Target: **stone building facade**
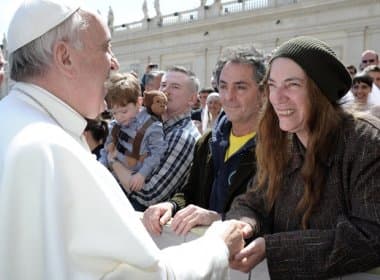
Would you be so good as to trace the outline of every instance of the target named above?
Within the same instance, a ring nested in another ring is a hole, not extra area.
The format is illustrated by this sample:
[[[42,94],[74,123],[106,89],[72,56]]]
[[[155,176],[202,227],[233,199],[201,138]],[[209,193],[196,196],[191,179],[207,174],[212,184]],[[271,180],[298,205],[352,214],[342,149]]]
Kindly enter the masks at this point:
[[[208,86],[213,68],[217,59],[223,48],[232,46],[252,44],[266,56],[277,46],[292,37],[303,35],[314,36],[329,43],[344,63],[358,65],[360,61],[360,55],[363,50],[368,49],[380,50],[380,0],[235,0],[233,1],[216,1],[210,5],[202,5],[197,9],[151,18],[146,18],[141,21],[115,26],[112,41],[114,51],[121,65],[121,71],[128,71],[132,70],[140,74],[144,73],[145,65],[151,62],[159,64],[161,69],[174,64],[186,66],[196,73],[204,86]]]
[[[241,0],[219,1],[214,0],[212,4],[205,5],[211,1],[200,1],[200,6],[196,9],[164,15],[159,11],[157,16],[140,21],[114,26],[112,42],[114,52],[120,63],[122,71],[133,71],[142,76],[147,63],[158,63],[163,70],[171,65],[182,65],[194,71],[200,79],[202,86],[209,86],[213,68],[223,48],[240,45],[252,45],[265,55],[270,54],[273,49],[283,42],[293,37],[301,35],[314,36],[329,43],[340,58],[346,65],[351,64],[359,66],[361,52],[366,49],[372,49],[380,53],[380,0]],[[1,86],[0,97],[6,94],[6,88],[11,84],[8,80]],[[159,8],[159,1],[155,0],[156,15]]]

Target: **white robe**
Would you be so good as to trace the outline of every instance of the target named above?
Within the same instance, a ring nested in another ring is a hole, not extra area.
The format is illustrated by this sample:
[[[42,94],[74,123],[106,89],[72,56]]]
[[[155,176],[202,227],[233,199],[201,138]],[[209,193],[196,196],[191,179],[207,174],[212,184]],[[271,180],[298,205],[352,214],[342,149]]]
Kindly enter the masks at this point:
[[[34,85],[23,83],[16,83],[7,97],[0,101],[0,279],[14,280],[93,279],[224,279],[228,277],[228,250],[222,239],[210,234],[194,241],[160,251],[152,240],[113,177],[103,165],[98,163],[81,136],[86,124],[85,120],[75,111],[53,95]]]
[[[372,86],[372,90],[370,95],[369,96],[369,103],[370,103],[376,106],[376,105],[380,105],[380,88],[377,87],[375,83],[373,83]]]

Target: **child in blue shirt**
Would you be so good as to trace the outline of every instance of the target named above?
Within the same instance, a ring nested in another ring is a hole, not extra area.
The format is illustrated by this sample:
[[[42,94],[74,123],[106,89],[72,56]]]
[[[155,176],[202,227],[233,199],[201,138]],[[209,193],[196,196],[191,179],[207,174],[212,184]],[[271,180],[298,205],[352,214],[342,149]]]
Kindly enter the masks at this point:
[[[106,100],[114,119],[110,125],[110,133],[105,143],[105,147],[101,152],[101,156],[100,161],[111,170],[115,160],[121,163],[131,172],[115,175],[127,195],[133,191],[139,191],[143,186],[146,178],[149,177],[153,170],[159,163],[167,147],[164,137],[161,116],[166,110],[167,98],[163,92],[157,91],[145,92],[143,107],[140,106],[138,101],[141,94],[140,86],[136,77],[131,74],[114,74],[107,85],[107,93]]]

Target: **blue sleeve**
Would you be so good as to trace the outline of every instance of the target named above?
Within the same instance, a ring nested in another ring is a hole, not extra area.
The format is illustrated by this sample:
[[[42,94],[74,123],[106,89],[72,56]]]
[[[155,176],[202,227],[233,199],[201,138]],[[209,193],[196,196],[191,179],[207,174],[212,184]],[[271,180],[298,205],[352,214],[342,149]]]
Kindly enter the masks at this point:
[[[142,165],[138,172],[145,176],[147,178],[152,172],[155,167],[159,166],[161,159],[162,159],[167,148],[167,143],[164,138],[163,126],[162,123],[157,121],[155,122],[147,129],[143,139],[141,148],[140,150],[141,154],[147,153],[148,155],[144,160]]]
[[[140,204],[147,206],[169,199],[171,195],[183,186],[189,173],[193,157],[193,150],[196,141],[199,137],[199,133],[195,127],[193,127],[194,131],[188,127],[176,129],[168,133],[165,138],[168,146],[167,150],[158,167],[154,169],[152,176],[146,181],[143,189],[139,192],[133,193],[133,199],[137,200]]]

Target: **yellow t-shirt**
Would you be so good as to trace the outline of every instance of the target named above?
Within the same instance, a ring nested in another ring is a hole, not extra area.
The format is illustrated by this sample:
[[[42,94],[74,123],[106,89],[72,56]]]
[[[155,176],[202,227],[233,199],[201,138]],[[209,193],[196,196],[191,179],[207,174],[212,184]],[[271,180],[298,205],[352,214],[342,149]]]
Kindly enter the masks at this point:
[[[225,161],[226,161],[236,152],[242,147],[252,138],[256,135],[256,132],[253,132],[249,134],[242,136],[234,136],[231,130],[229,138],[229,146],[226,152],[225,157]]]

